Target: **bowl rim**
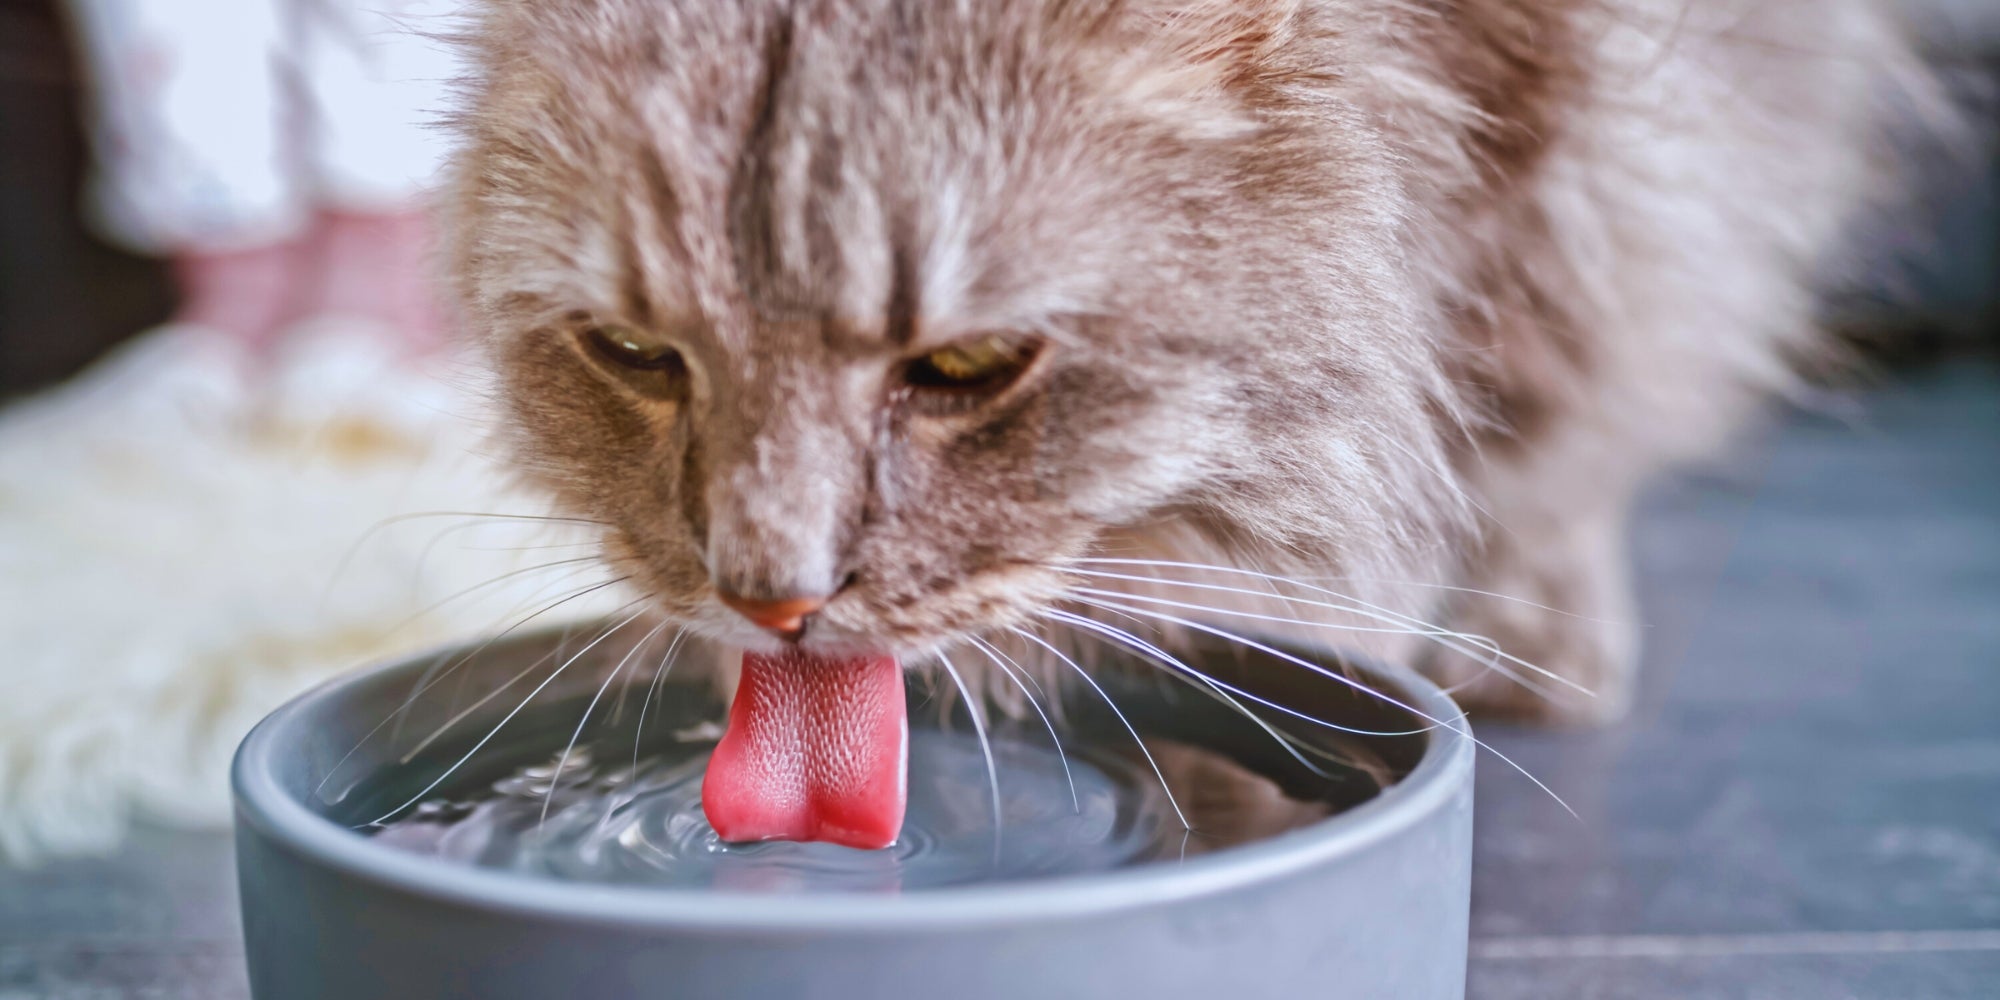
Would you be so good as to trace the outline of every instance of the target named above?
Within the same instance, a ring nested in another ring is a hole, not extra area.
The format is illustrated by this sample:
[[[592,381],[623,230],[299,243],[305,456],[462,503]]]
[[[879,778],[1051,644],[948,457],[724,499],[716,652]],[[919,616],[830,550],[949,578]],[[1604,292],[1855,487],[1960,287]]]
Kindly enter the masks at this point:
[[[1160,862],[1101,872],[994,884],[931,888],[905,894],[765,893],[569,882],[445,863],[379,845],[326,818],[285,791],[275,772],[286,734],[314,704],[345,694],[383,674],[417,669],[456,643],[330,679],[293,698],[261,720],[240,743],[231,765],[231,783],[240,842],[246,830],[297,860],[381,889],[491,914],[640,931],[723,934],[750,932],[826,935],[915,934],[1103,916],[1244,890],[1353,855],[1417,825],[1471,785],[1476,743],[1464,712],[1440,688],[1407,667],[1348,658],[1357,669],[1390,681],[1411,705],[1458,728],[1431,730],[1422,757],[1406,777],[1365,803],[1292,831],[1177,862]],[[510,641],[525,644],[544,637],[540,629]]]

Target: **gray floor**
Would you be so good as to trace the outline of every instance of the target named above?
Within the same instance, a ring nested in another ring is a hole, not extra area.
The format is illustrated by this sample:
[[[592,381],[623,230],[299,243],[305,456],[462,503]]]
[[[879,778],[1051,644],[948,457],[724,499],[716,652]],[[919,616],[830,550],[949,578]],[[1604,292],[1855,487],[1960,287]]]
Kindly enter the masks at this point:
[[[1638,536],[1652,662],[1641,707],[1629,724],[1599,734],[1486,733],[1491,742],[1551,784],[1582,816],[1575,820],[1517,775],[1490,760],[1481,766],[1471,996],[1480,1000],[1830,998],[2000,998],[2000,371],[1961,363],[1788,422],[1723,470],[1690,477],[1658,492]],[[217,835],[148,831],[115,859],[0,872],[0,998],[231,1000],[244,994],[227,840]]]
[[[1724,471],[1692,477],[1659,492],[1638,534],[1650,659],[1643,702],[1631,723],[1605,733],[1556,735],[1490,731],[1486,738],[1558,790],[1583,817],[1577,822],[1503,767],[1481,764],[1471,995],[1482,1000],[1593,998],[2000,998],[2000,379],[1991,368],[1960,366],[1932,371],[1864,401],[1834,401],[1827,416],[1795,418]]]

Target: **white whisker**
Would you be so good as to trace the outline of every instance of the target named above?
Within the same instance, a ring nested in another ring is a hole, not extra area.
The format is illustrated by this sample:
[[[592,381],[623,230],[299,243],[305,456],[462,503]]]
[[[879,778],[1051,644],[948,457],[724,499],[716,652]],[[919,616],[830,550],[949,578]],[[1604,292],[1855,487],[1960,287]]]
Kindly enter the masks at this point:
[[[487,638],[471,651],[459,657],[453,664],[431,679],[417,686],[387,721],[395,721],[390,737],[392,743],[401,740],[402,720],[417,698],[432,686],[450,676],[493,644],[540,616],[562,605],[630,579],[629,574],[587,587],[566,595],[540,608],[494,635]],[[441,658],[448,658],[451,652],[447,651]],[[427,668],[426,677],[432,671]]]
[[[1275,739],[1283,749],[1299,763],[1317,776],[1329,779],[1334,777],[1302,757],[1298,748],[1303,747],[1324,758],[1335,759],[1329,752],[1315,748],[1277,729],[1238,700],[1208,676],[1180,663],[1181,670],[1169,669],[1166,674],[1222,703],[1258,726]],[[1101,608],[1138,625],[1153,627],[1145,619],[1107,608]],[[1115,630],[1121,635],[1137,641],[1137,637],[1123,630]],[[1160,656],[1179,664],[1161,650]]]
[[[1513,530],[1472,497],[1461,485],[1456,477],[1435,466],[1431,462],[1415,453],[1407,446],[1396,440],[1393,436],[1383,435],[1380,439],[1401,451],[1408,458],[1434,477],[1461,501],[1475,510],[1495,526],[1510,536],[1514,536]]]
[[[1240,644],[1305,668],[1434,724],[1446,728],[1491,754],[1521,774],[1552,798],[1573,817],[1580,818],[1566,802],[1538,778],[1507,756],[1475,737],[1463,723],[1463,714],[1453,721],[1458,725],[1448,723],[1387,694],[1308,661],[1247,638],[1197,622],[1160,612],[1126,606],[1121,609],[1194,629]],[[1079,621],[1089,621],[1076,616],[1068,616]]]
[[[487,552],[506,552],[515,553],[519,552],[564,549],[591,548],[596,549],[602,546],[601,542],[594,540],[581,542],[549,543],[515,546],[461,546],[460,551]]]
[[[1172,561],[1091,558],[1077,561],[1102,564],[1167,567],[1246,576],[1272,582],[1284,583],[1350,603],[1354,606],[1334,605],[1303,598],[1284,597],[1280,599],[1356,614],[1376,620],[1401,621],[1419,626],[1422,631],[1410,633],[1431,636],[1445,646],[1469,656],[1474,655],[1451,645],[1438,637],[1451,636],[1470,642],[1528,670],[1588,696],[1595,697],[1595,693],[1583,686],[1503,650],[1489,638],[1440,628],[1403,614],[1320,587],[1286,577],[1241,568]],[[1104,573],[1100,571],[1072,570],[1076,572],[1149,583],[1178,585],[1199,589],[1232,590],[1223,585]],[[1235,592],[1262,597],[1257,592],[1239,590]]]
[[[569,638],[566,631],[562,642],[553,650],[468,706],[456,712],[399,758],[399,763],[406,765],[452,728],[535,671],[543,663],[560,655]],[[624,621],[601,632],[593,641],[592,645],[624,625]],[[612,613],[616,614],[644,601],[643,597],[626,604]]]
[[[1435,632],[1415,629],[1354,626],[1251,612],[1178,601],[1166,598],[1084,587],[1078,587],[1069,592],[1085,600],[1093,597],[1136,601],[1219,615],[1283,624],[1290,624],[1345,632],[1380,633],[1421,636],[1435,636]],[[1486,661],[1489,669],[1498,671],[1523,687],[1543,697],[1550,697],[1549,693],[1538,685],[1498,664],[1497,658],[1489,657]],[[1298,603],[1316,606],[1330,606],[1314,601],[1299,599]],[[1457,649],[1469,656],[1474,654],[1446,643],[1448,648]]]
[[[455,601],[497,584],[529,574],[565,566],[575,566],[588,563],[603,564],[596,554],[529,566],[509,571],[459,591],[411,614],[390,628],[390,632],[397,632],[428,615]],[[543,584],[543,590],[549,585],[577,575],[576,571]]]
[[[1009,627],[1010,631],[1041,646],[1068,666],[1094,690],[1110,709],[1130,735],[1155,775],[1177,818],[1186,830],[1192,829],[1161,769],[1136,729],[1108,693],[1080,666],[1068,656],[1040,637],[1017,627]]]
[[[1406,627],[1394,629],[1373,629],[1357,626],[1341,626],[1331,623],[1276,619],[1285,622],[1352,631],[1402,634],[1431,639],[1446,648],[1474,658],[1479,655],[1453,644],[1453,639],[1466,642],[1492,655],[1506,655],[1493,640],[1485,636],[1452,630],[1342,594],[1276,575],[1228,567],[1167,563],[1192,569],[1240,573],[1268,582],[1286,582],[1348,603],[1335,604],[1276,593],[1269,594],[1220,584],[1070,568],[1070,572],[1088,576],[1263,597],[1351,614],[1368,620],[1388,622]],[[1216,611],[1220,609],[1189,605],[1191,609]],[[1529,669],[1541,671],[1537,665],[1521,661]],[[1578,687],[1579,692],[1589,694],[1589,690]]]
[[[998,864],[1001,852],[1002,804],[996,766],[980,705],[972,695],[960,674],[941,650],[936,655],[966,702],[966,706],[982,750],[989,779],[994,836],[993,841],[994,864]]]
[[[1336,777],[1305,758],[1300,750],[1307,750],[1326,759],[1339,760],[1338,756],[1316,747],[1280,730],[1255,713],[1206,674],[1187,666],[1157,646],[1143,641],[1123,630],[1115,630],[1135,642],[1135,647],[1167,661],[1179,669],[1168,669],[1167,674],[1208,697],[1221,703],[1257,726],[1276,741],[1284,751],[1303,767],[1320,778],[1331,780]],[[1121,612],[1111,611],[1136,623],[1144,624],[1143,620]]]
[[[419,683],[399,707],[370,730],[338,761],[330,768],[315,789],[315,796],[323,791],[325,786],[340,769],[363,746],[384,728],[401,719],[418,698],[426,691],[449,675],[450,670],[433,677],[439,666],[451,657],[450,651],[438,656],[419,679]],[[564,601],[577,598],[594,590],[610,586],[629,578],[621,577],[610,581],[606,581],[565,596]],[[536,612],[519,625],[558,605],[551,605]],[[462,659],[451,670],[455,670],[466,661]]]
[[[509,520],[585,524],[601,527],[610,527],[609,523],[581,518],[536,515],[502,514],[456,511],[427,511],[408,513],[385,518],[366,529],[347,549],[328,577],[327,584],[318,601],[323,608],[337,584],[362,548],[378,533],[397,524],[420,519],[442,517],[462,517],[495,520]]]
[[[580,658],[609,636],[641,616],[643,611],[628,617],[592,641],[564,662],[555,670],[456,762],[407,801],[365,825],[377,826],[413,805],[421,801],[467,762],[495,736],[543,690]]]
[[[1296,762],[1321,778],[1333,780],[1336,776],[1320,768],[1301,755],[1308,754],[1339,765],[1370,773],[1382,784],[1389,783],[1372,768],[1273,726],[1231,695],[1231,691],[1281,713],[1310,722],[1317,726],[1359,736],[1376,737],[1403,737],[1427,734],[1440,727],[1434,725],[1407,731],[1367,731],[1342,726],[1317,718],[1249,693],[1190,666],[1155,644],[1149,643],[1126,631],[1088,618],[1077,622],[1056,618],[1075,629],[1085,622],[1087,630],[1097,632],[1100,641],[1109,638],[1168,665],[1166,674],[1223,703],[1257,725],[1276,740]],[[1141,619],[1107,607],[1098,608],[1140,624],[1148,624]]]
[[[462,511],[421,511],[392,516],[384,519],[375,525],[377,529],[412,520],[442,517],[458,517],[505,520],[581,524],[602,527],[612,527],[610,522],[587,518],[551,515],[539,515]]]
[[[1155,646],[1124,631],[1089,618],[1057,610],[1049,610],[1044,616],[1082,628],[1131,647],[1136,651],[1156,659],[1173,669],[1184,671],[1222,689],[1266,707],[1322,727],[1359,736],[1376,737],[1404,737],[1429,733],[1435,726],[1403,731],[1381,731],[1361,729],[1332,722],[1270,700],[1195,669]]]
[[[635,773],[637,769],[647,710],[662,682],[676,660],[677,654],[687,634],[687,630],[681,627],[670,642],[664,654],[645,697],[642,701],[639,716],[635,726],[632,766]]]
[[[1002,662],[1003,653],[976,636],[967,636],[967,641],[983,652],[991,662],[1019,688],[1031,707],[1043,722],[1053,742],[1067,781],[1075,812],[1081,814],[1080,801],[1067,756],[1055,727],[1025,683],[1007,664]],[[1011,657],[1005,658],[1011,663]]]
[[[1366,584],[1371,583],[1397,587],[1410,587],[1476,595],[1520,605],[1578,620],[1602,624],[1624,624],[1612,620],[1597,618],[1508,594],[1470,587],[1413,581],[1353,576],[1329,575],[1292,578],[1298,582],[1315,581],[1349,581]]]
[[[638,652],[667,627],[668,621],[662,620],[627,651],[597,690],[583,712],[578,724],[563,752],[551,777],[537,824],[538,831],[545,822],[553,799],[553,794],[561,780],[572,752],[595,707],[609,688],[623,672]]]

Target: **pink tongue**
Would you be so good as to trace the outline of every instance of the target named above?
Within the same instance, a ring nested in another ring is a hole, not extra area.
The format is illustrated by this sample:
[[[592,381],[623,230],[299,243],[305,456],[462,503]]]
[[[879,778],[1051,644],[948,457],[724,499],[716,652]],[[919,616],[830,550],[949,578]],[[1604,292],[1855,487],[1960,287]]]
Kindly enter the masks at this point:
[[[746,652],[726,731],[711,758],[702,785],[702,806],[711,825],[725,842],[777,840],[822,841],[860,848],[882,848],[894,844],[903,821],[906,795],[907,725],[902,673],[893,656],[835,659],[795,653],[772,658]]]

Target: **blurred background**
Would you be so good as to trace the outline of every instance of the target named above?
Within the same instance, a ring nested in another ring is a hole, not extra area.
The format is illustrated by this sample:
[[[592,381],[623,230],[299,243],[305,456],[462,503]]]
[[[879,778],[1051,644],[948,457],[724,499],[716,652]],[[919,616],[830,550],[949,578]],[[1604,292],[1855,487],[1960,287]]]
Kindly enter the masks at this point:
[[[211,824],[228,813],[224,772],[232,745],[258,717],[292,693],[356,664],[491,629],[558,576],[535,570],[561,532],[536,533],[542,501],[517,495],[487,443],[486,394],[443,307],[430,206],[450,145],[439,121],[459,66],[448,42],[459,0],[0,0],[0,400],[0,546],[0,686],[0,859],[111,850],[134,819]]]
[[[83,119],[83,77],[59,0],[0,0],[0,179],[0,393],[17,394],[75,372],[112,344],[165,320],[174,305],[175,292],[163,262],[114,249],[86,230],[79,212],[88,156]]]
[[[362,658],[476,628],[534,591],[505,588],[414,633],[381,624],[513,565],[469,545],[432,551],[437,525],[383,533],[356,559],[350,542],[402,510],[535,510],[495,478],[474,430],[473,394],[433,389],[458,377],[443,346],[450,323],[426,297],[424,190],[438,155],[424,129],[448,66],[421,51],[364,119],[389,125],[387,164],[303,165],[315,142],[277,128],[289,178],[360,174],[364,180],[266,199],[263,230],[231,236],[226,225],[183,241],[120,217],[102,183],[126,136],[97,88],[107,38],[79,11],[146,12],[172,23],[221,0],[0,0],[0,401],[25,401],[179,316],[236,329],[235,344],[268,347],[283,326],[341,312],[335,335],[365,330],[375,354],[314,361],[271,383],[291,415],[251,435],[116,401],[152,391],[110,379],[81,407],[0,411],[0,718],[0,996],[242,996],[243,985],[226,835],[174,829],[209,822],[224,809],[217,780],[237,733],[285,694]],[[1829,291],[1828,322],[1872,361],[1711,465],[1659,485],[1634,535],[1649,637],[1644,692],[1630,722],[1592,734],[1495,731],[1486,738],[1564,794],[1584,818],[1577,824],[1494,767],[1480,775],[1473,997],[1992,997],[2000,994],[2000,578],[2000,0],[1905,0],[1974,126],[1966,156],[1921,156],[1914,207],[1867,229],[1868,280]],[[340,127],[313,99],[312,73],[283,49],[249,71],[316,130]],[[449,4],[312,0],[299,9],[398,10],[384,23],[428,30]],[[157,352],[134,357],[181,367],[180,388],[242,403],[209,363]],[[166,615],[202,643],[185,651],[199,678],[157,656]],[[245,313],[216,288],[296,290]],[[306,608],[335,568],[360,589],[353,596]],[[268,131],[285,116],[217,116],[225,133]],[[97,411],[106,423],[57,437],[36,428],[87,423]],[[342,42],[366,52],[386,37],[368,28]],[[275,232],[288,257],[246,256]],[[209,515],[146,520],[150,508]],[[127,67],[145,96],[145,61]]]
[[[0,398],[46,385],[80,369],[112,345],[173,318],[219,329],[241,342],[269,344],[289,325],[331,314],[370,320],[401,340],[437,340],[443,321],[430,299],[432,272],[423,223],[424,193],[437,179],[449,141],[435,125],[457,66],[446,45],[428,35],[451,30],[455,0],[249,0],[208,10],[167,0],[5,0],[0,5],[0,179],[0,228]]]

